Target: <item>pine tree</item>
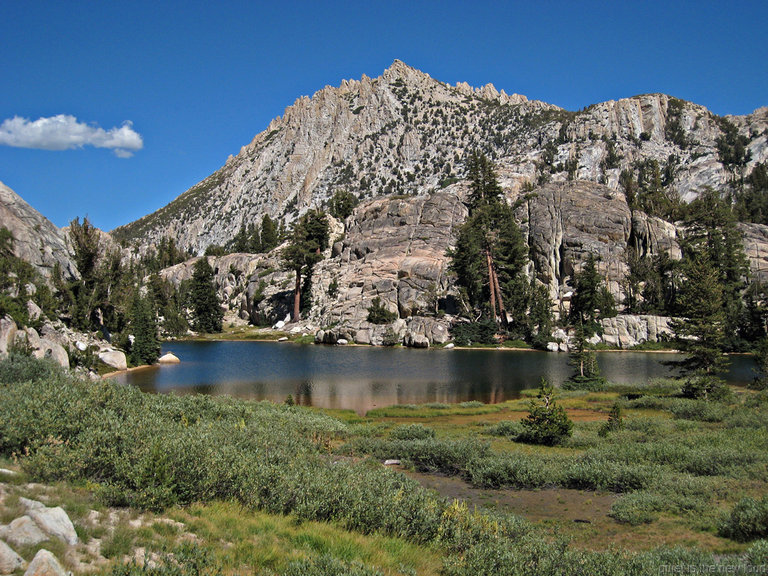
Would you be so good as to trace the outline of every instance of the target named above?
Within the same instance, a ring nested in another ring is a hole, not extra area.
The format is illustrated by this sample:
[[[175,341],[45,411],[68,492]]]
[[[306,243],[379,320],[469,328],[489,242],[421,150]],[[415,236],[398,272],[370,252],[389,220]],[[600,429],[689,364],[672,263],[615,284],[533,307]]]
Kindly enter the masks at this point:
[[[614,300],[604,283],[604,278],[597,270],[597,259],[594,254],[590,253],[581,270],[573,276],[574,291],[571,300],[569,319],[575,325],[581,323],[587,339],[599,331],[598,319],[615,316],[616,312]]]
[[[232,240],[228,246],[233,252],[242,253],[249,252],[248,232],[245,223],[242,223],[238,232]]]
[[[702,261],[706,260],[720,287],[719,297],[723,315],[723,340],[722,345],[724,350],[744,350],[747,344],[739,341],[738,334],[744,313],[743,294],[749,283],[749,266],[744,252],[741,234],[737,227],[736,218],[730,205],[720,197],[719,193],[711,189],[707,189],[689,205],[680,242],[683,255],[683,267],[686,267],[686,261]],[[679,313],[688,317],[692,316],[686,304],[679,304]],[[692,273],[690,262],[686,269]]]
[[[214,283],[214,273],[206,257],[202,257],[194,265],[190,294],[190,300],[193,316],[193,326],[196,331],[206,333],[217,333],[222,331],[222,325],[223,313],[219,304]]]
[[[472,153],[467,162],[468,175],[470,182],[470,192],[469,217],[459,230],[456,246],[451,252],[451,269],[456,273],[458,284],[463,288],[469,307],[489,314],[492,319],[500,322],[506,329],[508,303],[526,281],[522,279],[523,268],[527,260],[527,249],[515,221],[513,209],[501,200],[501,189],[491,162],[482,154]]]
[[[500,201],[502,194],[502,190],[497,178],[493,164],[483,153],[474,152],[469,155],[466,164],[467,174],[470,184],[470,210],[473,210],[485,204],[491,204]]]
[[[337,190],[329,201],[329,213],[335,218],[339,220],[344,221],[347,217],[351,215],[354,209],[359,202],[356,196],[347,190]]]
[[[80,274],[80,279],[71,282],[64,293],[74,327],[83,330],[92,330],[97,307],[97,267],[101,251],[99,232],[85,217],[82,223],[77,218],[70,222],[69,234],[74,255],[74,262]],[[99,319],[95,324],[102,324]]]
[[[574,348],[570,355],[570,364],[575,367],[576,371],[563,386],[564,389],[570,389],[591,390],[595,391],[604,389],[605,385],[605,381],[601,376],[596,354],[595,350],[591,347],[588,341],[587,331],[581,318],[575,325],[574,336]]]
[[[263,251],[260,231],[259,226],[251,223],[248,227],[247,236],[247,252],[252,253],[260,253]]]
[[[266,214],[262,217],[261,230],[260,247],[262,252],[268,252],[279,245],[279,237],[277,227],[274,221]]]
[[[159,358],[161,348],[157,335],[157,325],[154,312],[148,298],[142,298],[137,288],[131,308],[131,318],[130,329],[134,337],[129,356],[131,362],[134,366],[152,364]]]
[[[310,283],[313,266],[322,259],[322,253],[328,246],[330,234],[327,218],[324,213],[314,210],[310,210],[299,219],[294,227],[289,244],[282,250],[283,268],[296,272],[292,318],[295,323],[301,319],[302,285],[302,279]]]
[[[684,360],[674,362],[686,378],[684,394],[694,397],[710,397],[713,390],[721,387],[723,383],[717,376],[727,367],[728,362],[724,353],[725,331],[725,315],[722,303],[724,290],[719,278],[719,274],[706,254],[695,253],[688,256],[683,260],[681,269],[684,280],[679,290],[679,305],[684,317],[673,324],[680,348],[687,354]]]
[[[570,385],[563,387],[598,390],[604,387],[605,381],[600,375],[595,352],[588,342],[590,338],[601,331],[599,319],[616,315],[614,300],[604,283],[604,279],[597,269],[597,258],[590,253],[581,271],[574,275],[573,281],[574,287],[569,315],[569,320],[574,329],[575,346],[570,358],[572,364],[576,369],[576,373],[569,379]]]
[[[546,380],[542,378],[537,397],[539,401],[531,401],[528,416],[521,422],[524,431],[520,439],[527,442],[551,446],[560,443],[567,437],[572,435],[573,422],[569,419],[563,407],[556,403],[554,389]]]

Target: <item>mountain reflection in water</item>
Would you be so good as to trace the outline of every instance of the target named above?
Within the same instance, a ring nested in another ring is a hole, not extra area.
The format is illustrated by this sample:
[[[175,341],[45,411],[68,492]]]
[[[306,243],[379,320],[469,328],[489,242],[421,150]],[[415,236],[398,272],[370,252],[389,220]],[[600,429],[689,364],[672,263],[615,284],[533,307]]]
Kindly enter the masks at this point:
[[[351,409],[362,415],[372,408],[401,404],[480,402],[495,403],[518,397],[522,389],[536,387],[542,377],[557,385],[572,373],[567,354],[532,351],[490,350],[420,350],[372,347],[340,347],[264,342],[223,342],[171,342],[163,345],[163,353],[172,352],[182,360],[180,364],[155,367],[116,376],[117,381],[137,386],[144,391],[162,393],[174,391],[180,393],[227,394],[235,397],[283,402],[290,393],[297,404],[327,408]],[[662,363],[675,358],[671,355],[637,352],[597,354],[602,373],[610,381],[622,383],[642,383],[650,378],[670,376],[670,369]],[[728,381],[743,385],[753,378],[751,357],[734,356]]]

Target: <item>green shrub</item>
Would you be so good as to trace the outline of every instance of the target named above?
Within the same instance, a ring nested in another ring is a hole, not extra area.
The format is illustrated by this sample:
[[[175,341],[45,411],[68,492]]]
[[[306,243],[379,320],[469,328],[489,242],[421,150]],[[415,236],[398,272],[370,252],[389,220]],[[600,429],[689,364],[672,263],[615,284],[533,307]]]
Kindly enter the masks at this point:
[[[686,398],[694,399],[713,400],[723,400],[729,397],[731,393],[730,389],[724,381],[717,377],[709,375],[699,375],[686,379],[681,390],[682,395]]]
[[[724,518],[719,528],[719,533],[723,536],[740,541],[747,541],[768,536],[768,496],[764,496],[760,501],[749,497],[741,499],[726,518]]]
[[[554,401],[554,388],[542,378],[538,395],[540,402],[531,401],[528,417],[522,421],[523,431],[519,438],[521,441],[552,446],[561,442],[572,434],[573,423],[568,417],[564,409]]]
[[[536,488],[548,485],[557,485],[560,479],[557,469],[550,460],[535,458],[515,454],[506,456],[498,456],[474,460],[469,463],[467,470],[468,477],[473,485],[486,488],[512,487],[517,488]]]
[[[607,381],[603,378],[599,376],[584,376],[576,375],[565,381],[561,384],[562,390],[573,391],[604,391],[607,386]]]
[[[463,346],[468,346],[476,344],[492,345],[496,343],[495,336],[498,328],[495,322],[491,320],[466,323],[458,323],[452,326],[450,330],[453,339],[456,345]]]
[[[658,512],[665,510],[667,507],[662,497],[655,493],[643,491],[638,491],[623,496],[612,505],[609,515],[618,522],[629,524],[633,526],[651,522],[658,517]]]
[[[397,313],[389,311],[385,306],[383,306],[379,297],[375,297],[372,301],[371,305],[368,309],[367,321],[373,324],[388,324],[394,322],[398,317]]]
[[[502,421],[497,424],[490,426],[485,430],[488,435],[499,436],[515,439],[523,432],[523,427],[519,422],[513,421]]]
[[[412,465],[422,471],[439,472],[452,475],[463,473],[469,462],[477,458],[483,458],[490,455],[489,445],[471,438],[456,440],[441,440],[433,438],[411,439],[395,439],[355,438],[343,448],[352,454],[369,455],[380,460],[397,458]]]
[[[750,563],[754,566],[764,566],[768,565],[768,540],[762,539],[753,543],[747,551],[747,557]]]
[[[335,558],[331,555],[324,554],[318,557],[308,559],[298,560],[290,563],[286,570],[280,576],[384,576],[383,572],[368,567],[358,562],[349,562]]]
[[[609,414],[608,420],[599,428],[598,434],[602,437],[607,436],[610,432],[614,432],[623,429],[624,425],[622,414],[621,405],[615,402]]]
[[[0,385],[6,385],[29,380],[39,380],[47,378],[51,378],[58,374],[58,367],[52,362],[44,361],[40,361],[27,354],[12,353],[0,363]]]

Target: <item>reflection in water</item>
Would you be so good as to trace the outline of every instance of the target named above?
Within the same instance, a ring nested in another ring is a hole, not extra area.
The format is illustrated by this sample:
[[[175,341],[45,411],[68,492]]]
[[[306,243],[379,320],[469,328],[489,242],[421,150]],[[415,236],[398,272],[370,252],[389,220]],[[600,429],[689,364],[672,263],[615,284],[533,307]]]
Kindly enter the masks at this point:
[[[118,380],[140,387],[143,391],[215,394],[282,402],[291,394],[297,404],[333,408],[351,409],[362,414],[373,408],[397,404],[452,403],[476,400],[486,403],[498,403],[518,396],[520,390],[537,386],[542,377],[557,385],[572,373],[567,354],[487,350],[418,350],[366,347],[338,347],[250,342],[177,342],[164,344],[163,352],[171,351],[182,360],[181,364],[164,366],[120,375]],[[612,381],[626,383],[644,382],[650,378],[668,376],[670,370],[661,362],[669,359],[669,355],[627,352],[598,354],[599,362],[604,376]],[[730,381],[744,384],[753,378],[750,358],[733,356]]]

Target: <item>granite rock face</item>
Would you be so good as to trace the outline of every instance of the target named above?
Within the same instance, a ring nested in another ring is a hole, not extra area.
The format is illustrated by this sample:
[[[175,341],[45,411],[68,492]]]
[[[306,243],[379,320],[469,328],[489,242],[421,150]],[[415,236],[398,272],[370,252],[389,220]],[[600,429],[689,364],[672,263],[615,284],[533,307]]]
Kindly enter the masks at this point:
[[[436,312],[438,300],[448,298],[453,290],[447,268],[449,260],[447,251],[454,241],[456,229],[466,218],[466,208],[457,195],[449,192],[438,193],[405,199],[383,198],[368,202],[349,218],[344,239],[333,247],[333,256],[317,265],[313,287],[313,321],[319,325],[342,324],[371,332],[366,319],[374,298],[379,298],[382,306],[404,319],[415,316],[424,316]]]
[[[675,336],[671,327],[672,319],[668,317],[645,315],[620,315],[615,317],[601,320],[603,331],[602,342],[610,346],[626,349],[647,342],[669,341]]]
[[[721,188],[733,176],[719,160],[715,141],[723,134],[722,120],[701,106],[660,94],[649,94],[596,104],[576,113],[515,94],[511,96],[491,85],[475,89],[463,83],[452,87],[396,60],[380,77],[342,81],[339,87],[325,87],[310,97],[302,96],[216,172],[158,211],[113,232],[121,239],[141,244],[154,242],[163,236],[174,237],[179,245],[201,254],[211,244],[225,245],[244,224],[259,222],[265,213],[288,224],[307,209],[322,205],[337,189],[346,189],[360,198],[399,194],[420,196],[445,186],[463,173],[466,152],[485,149],[496,162],[502,186],[511,197],[542,182],[584,181],[604,184],[613,191],[620,190],[619,173],[643,161],[656,161],[663,169],[673,156],[676,162],[670,189],[688,202],[707,186]],[[768,158],[768,108],[761,108],[749,115],[726,117],[747,140],[751,158],[745,173]]]
[[[588,182],[552,183],[536,189],[529,199],[518,209],[518,216],[523,223],[522,228],[526,237],[537,278],[549,287],[551,297],[557,301],[569,287],[565,284],[591,253],[599,257],[598,269],[605,274],[611,292],[618,294],[620,281],[625,272],[624,255],[632,230],[632,216],[623,194],[601,185]]]
[[[13,251],[16,256],[30,263],[46,278],[50,277],[57,263],[65,277],[75,278],[79,275],[69,253],[65,234],[6,185],[0,182],[0,226],[7,228],[14,237]]]

